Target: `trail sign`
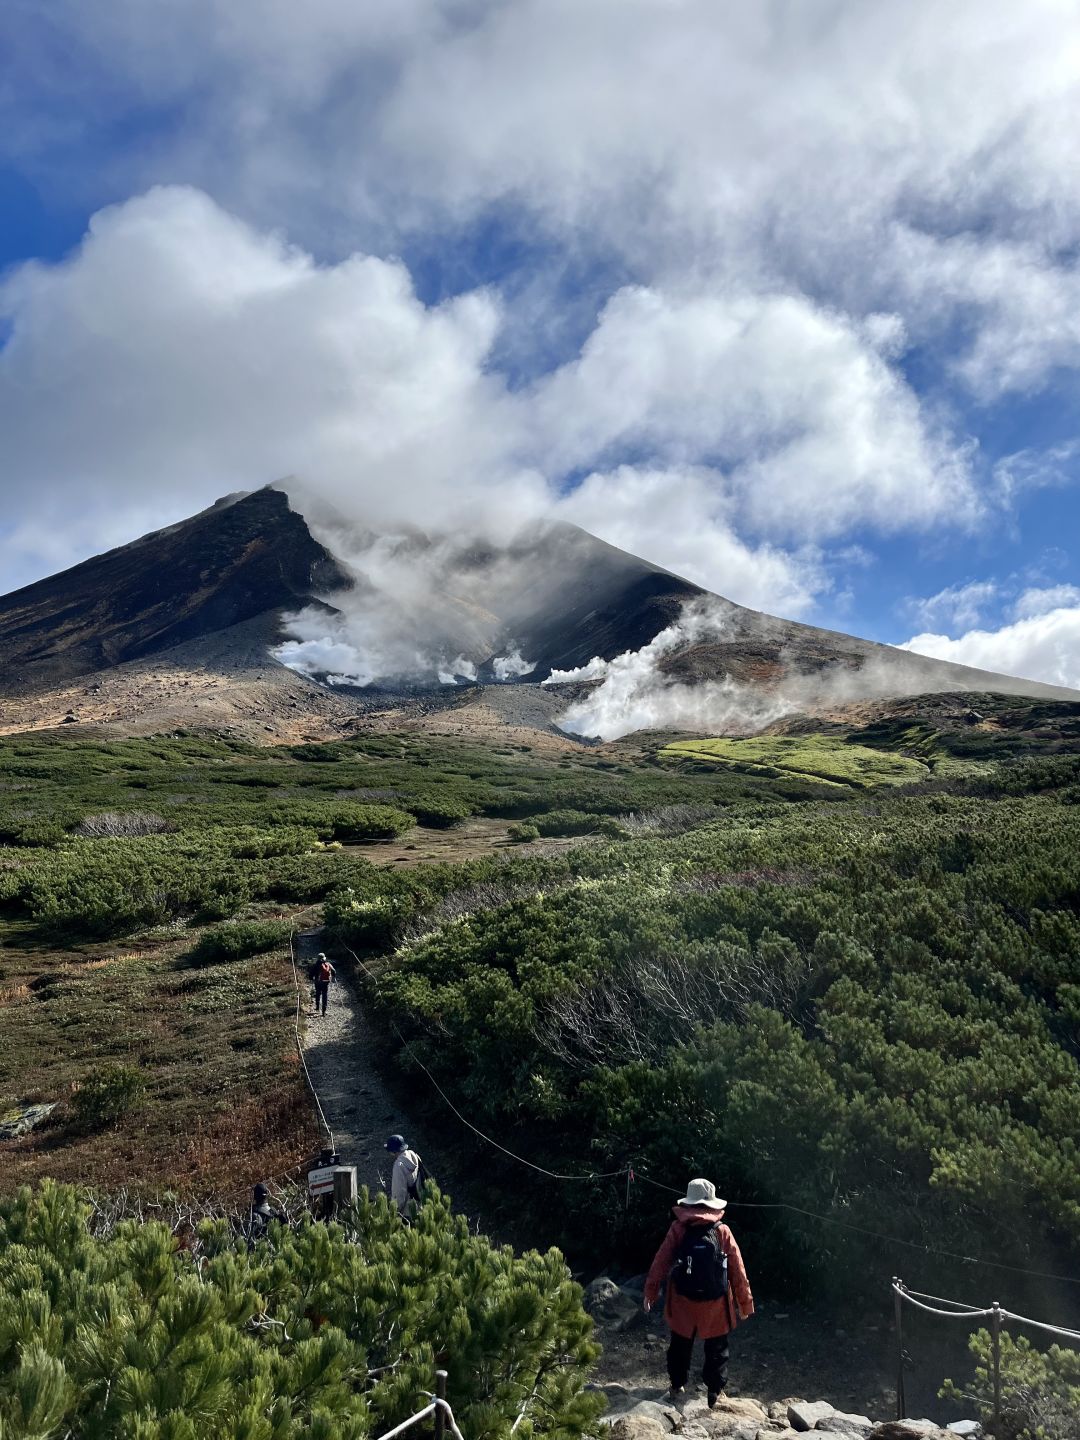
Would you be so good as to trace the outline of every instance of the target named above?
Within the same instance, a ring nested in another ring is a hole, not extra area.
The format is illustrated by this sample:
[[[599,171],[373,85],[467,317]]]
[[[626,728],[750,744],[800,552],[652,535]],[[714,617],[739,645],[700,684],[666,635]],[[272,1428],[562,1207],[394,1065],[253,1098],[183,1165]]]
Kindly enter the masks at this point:
[[[335,1167],[332,1165],[315,1168],[308,1172],[308,1183],[309,1195],[314,1196],[320,1195],[333,1194],[334,1188],[334,1177]]]

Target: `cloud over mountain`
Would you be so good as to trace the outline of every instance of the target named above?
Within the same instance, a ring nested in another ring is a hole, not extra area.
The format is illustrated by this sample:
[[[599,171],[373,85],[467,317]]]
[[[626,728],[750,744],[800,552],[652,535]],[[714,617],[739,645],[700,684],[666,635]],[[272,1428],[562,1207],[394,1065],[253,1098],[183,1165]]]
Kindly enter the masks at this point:
[[[330,265],[246,224],[191,188],[161,188],[95,215],[83,246],[62,264],[21,266],[2,285],[0,304],[12,332],[0,356],[0,409],[10,473],[19,476],[21,520],[6,548],[37,554],[37,569],[65,558],[56,547],[108,544],[148,521],[173,519],[225,490],[255,487],[269,476],[297,473],[319,497],[374,526],[415,523],[462,530],[519,527],[544,512],[584,521],[627,546],[678,564],[689,546],[696,579],[742,598],[802,610],[825,582],[805,539],[843,534],[859,515],[876,517],[883,530],[970,518],[976,503],[962,453],[924,425],[913,395],[872,334],[799,298],[773,296],[733,302],[630,286],[611,298],[578,357],[517,391],[487,362],[502,319],[497,295],[483,287],[434,307],[421,302],[402,263],[359,254]],[[650,463],[597,471],[576,488],[572,476],[630,448]]]
[[[1077,444],[1065,431],[1080,367],[1080,181],[1071,139],[1080,86],[1072,0],[1033,0],[1024,7],[911,0],[902,11],[857,0],[737,8],[703,0],[400,0],[313,0],[306,6],[197,0],[183,7],[59,0],[44,9],[17,0],[0,19],[16,61],[0,99],[0,151],[47,207],[94,216],[87,237],[65,262],[14,266],[0,284],[0,414],[13,497],[0,524],[0,565],[10,585],[182,515],[223,492],[301,472],[321,497],[373,521],[506,527],[560,514],[744,601],[809,614],[846,590],[842,553],[895,535],[930,535],[937,554],[976,532],[1001,549],[1023,543],[1019,515],[1052,483],[1075,511]],[[878,614],[879,634],[905,593],[955,590],[968,558],[959,552],[952,574],[898,580]],[[881,570],[859,599],[875,604]]]

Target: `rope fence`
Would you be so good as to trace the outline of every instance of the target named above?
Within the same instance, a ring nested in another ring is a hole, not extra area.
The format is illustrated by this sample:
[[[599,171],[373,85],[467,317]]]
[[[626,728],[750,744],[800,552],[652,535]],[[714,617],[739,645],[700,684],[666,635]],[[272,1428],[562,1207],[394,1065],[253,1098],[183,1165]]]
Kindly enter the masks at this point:
[[[602,1172],[561,1173],[546,1168],[511,1150],[487,1134],[466,1117],[450,1099],[430,1070],[417,1054],[394,1020],[390,1017],[391,1027],[406,1052],[426,1077],[455,1117],[481,1140],[516,1162],[551,1179],[575,1182],[623,1178],[626,1182],[626,1203],[628,1207],[632,1184],[639,1181],[672,1195],[681,1195],[681,1189],[656,1180],[630,1163],[614,1171]],[[894,1236],[785,1202],[728,1201],[728,1209],[781,1210],[832,1225],[881,1241],[927,1254],[1034,1278],[1080,1286],[1080,1277],[1066,1276],[990,1260]],[[359,969],[376,983],[378,976],[347,946],[343,946]]]
[[[309,1071],[301,1039],[300,1020],[301,1016],[302,994],[296,962],[294,938],[297,932],[292,930],[289,939],[289,951],[296,993],[296,1009],[294,1023],[295,1041],[297,1050],[306,1079],[314,1099],[321,1122],[328,1135],[331,1152],[336,1150],[333,1132],[328,1122],[319,1096]]]
[[[456,1440],[464,1440],[461,1432],[457,1425],[451,1407],[446,1398],[447,1371],[441,1369],[436,1371],[436,1393],[427,1392],[430,1402],[426,1407],[383,1434],[377,1440],[391,1440],[430,1416],[434,1416],[435,1440],[443,1440],[446,1425]]]
[[[1080,1342],[1080,1331],[1047,1323],[1009,1311],[995,1301],[989,1306],[973,1307],[963,1302],[910,1290],[899,1277],[894,1277],[891,1286],[894,1299],[895,1327],[897,1350],[897,1420],[906,1419],[905,1370],[912,1360],[904,1345],[903,1313],[905,1305],[917,1311],[948,1320],[960,1320],[969,1325],[971,1321],[988,1320],[991,1339],[991,1377],[993,1392],[992,1428],[995,1435],[1000,1431],[1002,1416],[1001,1338],[1004,1321],[1024,1325],[1075,1343]]]

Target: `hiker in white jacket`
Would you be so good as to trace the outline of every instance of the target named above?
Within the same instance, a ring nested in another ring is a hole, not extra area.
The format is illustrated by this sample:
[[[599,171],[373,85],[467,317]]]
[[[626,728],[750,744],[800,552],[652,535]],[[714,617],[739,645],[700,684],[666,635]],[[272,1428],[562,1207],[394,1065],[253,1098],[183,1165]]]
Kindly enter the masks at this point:
[[[405,1139],[399,1133],[389,1136],[385,1149],[395,1156],[392,1168],[390,1189],[391,1199],[404,1219],[411,1218],[410,1202],[418,1202],[420,1198],[421,1174],[421,1161],[419,1156],[407,1146]]]

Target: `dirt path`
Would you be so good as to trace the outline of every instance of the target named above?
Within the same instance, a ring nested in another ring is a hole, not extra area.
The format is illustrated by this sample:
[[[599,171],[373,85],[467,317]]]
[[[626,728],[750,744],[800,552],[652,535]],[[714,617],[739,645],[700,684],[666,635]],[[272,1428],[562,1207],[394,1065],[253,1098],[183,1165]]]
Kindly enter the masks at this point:
[[[414,1098],[404,1110],[402,1095],[383,1078],[378,1055],[378,1037],[352,987],[341,978],[331,986],[327,1014],[301,1016],[305,1059],[343,1163],[356,1165],[358,1183],[373,1190],[389,1188],[390,1158],[384,1146],[388,1135],[399,1132],[422,1155],[429,1171],[447,1188],[453,1187],[452,1152],[443,1137],[443,1116],[419,1111]],[[324,943],[321,929],[311,929],[297,935],[296,958],[303,985],[308,968]]]
[[[521,1245],[509,1213],[492,1210],[492,1198],[478,1176],[460,1173],[459,1126],[434,1095],[430,1100],[391,1081],[385,1072],[380,1040],[351,984],[341,979],[331,986],[327,1015],[302,1015],[304,1055],[343,1163],[357,1165],[358,1182],[373,1191],[388,1189],[391,1160],[384,1147],[387,1136],[398,1131],[417,1149],[442,1188],[454,1197],[456,1209],[469,1215],[471,1227],[486,1232],[494,1242]],[[854,1324],[848,1331],[818,1317],[768,1307],[738,1334],[732,1373],[734,1392],[768,1401],[784,1395],[826,1395],[836,1404],[883,1417],[890,1409],[886,1326]],[[664,1352],[667,1336],[661,1315],[655,1314],[623,1334],[601,1327],[597,1335],[604,1349],[593,1375],[594,1383],[664,1391]],[[305,986],[307,969],[325,942],[321,927],[298,933],[295,956]],[[925,1407],[934,1397],[919,1395]]]

